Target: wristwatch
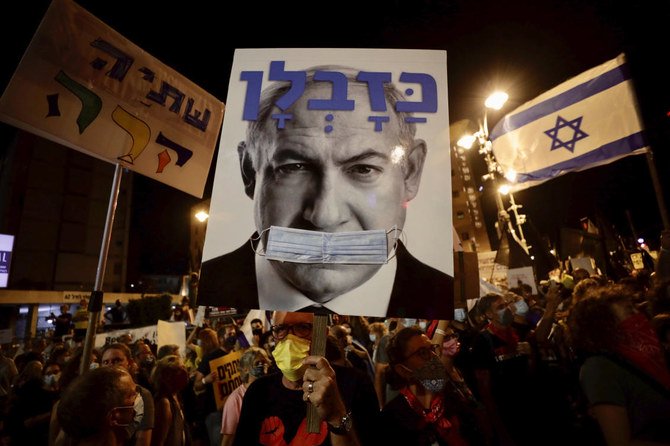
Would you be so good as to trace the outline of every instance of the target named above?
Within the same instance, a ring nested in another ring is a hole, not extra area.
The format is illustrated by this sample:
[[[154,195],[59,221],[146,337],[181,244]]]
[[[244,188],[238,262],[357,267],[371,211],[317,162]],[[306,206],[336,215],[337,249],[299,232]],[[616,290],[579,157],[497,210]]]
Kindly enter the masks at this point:
[[[340,435],[346,434],[350,432],[352,428],[352,424],[351,411],[348,411],[340,420],[339,426],[334,426],[327,422],[329,432]]]

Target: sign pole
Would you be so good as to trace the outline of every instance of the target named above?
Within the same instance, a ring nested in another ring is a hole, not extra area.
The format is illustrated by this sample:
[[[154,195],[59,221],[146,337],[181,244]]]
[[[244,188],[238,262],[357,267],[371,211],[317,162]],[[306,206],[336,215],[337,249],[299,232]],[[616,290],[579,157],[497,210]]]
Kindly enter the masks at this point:
[[[663,223],[663,228],[666,230],[670,230],[670,220],[668,217],[668,213],[665,204],[663,193],[654,161],[654,157],[651,149],[647,149],[646,154],[646,158],[649,169],[652,182],[655,192],[660,215]]]
[[[109,248],[120,187],[123,167],[118,163],[116,163],[113,181],[108,205],[107,214],[103,235],[99,256],[94,287],[88,305],[89,319],[80,366],[80,375],[82,375],[89,369],[91,356],[92,351],[103,301],[103,285]]]
[[[328,315],[315,312],[314,315],[311,348],[310,355],[325,356],[328,318]],[[317,409],[311,404],[307,404],[307,427],[309,433],[320,433],[320,420],[318,416]]]

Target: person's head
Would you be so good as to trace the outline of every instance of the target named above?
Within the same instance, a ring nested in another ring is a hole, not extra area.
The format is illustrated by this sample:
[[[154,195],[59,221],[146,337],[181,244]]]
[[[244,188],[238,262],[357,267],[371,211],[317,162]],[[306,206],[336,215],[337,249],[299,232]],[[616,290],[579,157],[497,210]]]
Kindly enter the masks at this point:
[[[128,333],[124,333],[119,336],[117,341],[120,343],[127,345],[131,345],[132,343],[132,336]]]
[[[61,305],[60,308],[61,314],[65,314],[68,313],[69,309],[69,305],[63,304],[65,305]]]
[[[529,309],[528,303],[522,295],[512,292],[507,292],[504,297],[509,307],[512,311],[514,316],[515,321],[520,322],[525,322]]]
[[[132,373],[135,365],[130,349],[127,345],[119,343],[110,344],[103,347],[102,352],[101,366],[106,367],[116,366],[120,367]]]
[[[254,318],[250,323],[252,330],[257,329],[262,329],[263,327],[263,322],[260,320],[262,319]]]
[[[183,314],[183,307],[178,305],[174,305],[172,310],[173,314],[175,317],[180,316],[180,318]]]
[[[157,354],[157,360],[159,360],[169,355],[174,355],[179,356],[179,346],[175,344],[165,344],[167,345],[163,345],[158,349]]]
[[[150,346],[142,340],[137,340],[134,345],[132,352],[136,363],[143,367],[152,367],[155,361],[155,357],[152,351]]]
[[[199,343],[205,354],[215,350],[220,346],[218,337],[217,332],[210,328],[206,328],[199,331],[198,335],[198,339]]]
[[[599,286],[599,284],[597,280],[590,278],[584,278],[578,282],[573,290],[572,295],[572,300],[571,304],[573,306],[578,302],[584,298],[589,289],[595,288]]]
[[[24,384],[30,381],[42,381],[42,375],[43,365],[41,361],[37,360],[29,360],[25,365],[19,372],[17,379],[17,387],[20,387]]]
[[[389,378],[394,387],[403,387],[408,384],[413,384],[421,386],[426,390],[432,392],[440,392],[446,383],[446,371],[437,354],[440,345],[433,344],[419,327],[408,327],[400,330],[391,337],[387,350],[389,361]]]
[[[370,340],[376,344],[377,346],[379,342],[384,335],[389,334],[385,324],[382,322],[375,322],[369,325],[370,335]]]
[[[481,297],[477,305],[480,312],[482,314],[490,321],[495,324],[501,326],[509,326],[513,320],[513,313],[510,309],[508,303],[503,296],[491,293]]]
[[[44,386],[47,390],[54,391],[58,391],[59,387],[59,380],[61,376],[61,367],[59,363],[53,362],[48,362],[44,367],[42,371],[43,375]]]
[[[244,383],[249,382],[266,375],[270,364],[270,360],[265,350],[257,347],[249,347],[242,355],[240,359],[240,368],[241,378]]]
[[[301,380],[306,368],[302,361],[309,355],[311,345],[313,314],[309,313],[291,312],[283,312],[277,311],[274,316],[271,330],[275,343],[275,347],[272,353],[278,368],[280,369],[285,378],[292,382],[297,382]]]
[[[662,313],[654,316],[651,322],[662,345],[666,352],[670,354],[670,313]]]
[[[61,346],[53,348],[49,357],[49,362],[57,362],[62,368],[69,361],[72,356],[72,352],[68,347],[64,346]]]
[[[219,339],[220,344],[227,350],[231,350],[234,348],[237,341],[237,329],[233,323],[223,325],[218,331]]]
[[[579,284],[581,281],[590,277],[590,273],[586,269],[582,268],[576,268],[572,273],[572,275],[575,285]]]
[[[335,325],[329,328],[329,334],[333,336],[337,341],[340,347],[343,349],[349,346],[352,342],[352,338],[350,334],[352,332],[348,328],[343,325]]]
[[[621,323],[637,312],[633,304],[630,291],[624,287],[616,285],[611,286],[593,287],[588,290],[585,297],[573,307],[568,318],[568,323],[573,344],[578,349],[588,352],[614,351],[621,335]]]
[[[442,349],[442,358],[452,358],[457,355],[460,351],[461,345],[459,341],[459,336],[454,329],[451,323],[444,329]]]
[[[132,378],[126,370],[118,367],[103,367],[88,372],[74,380],[63,394],[58,405],[57,417],[63,431],[77,442],[81,440],[100,438],[111,432],[121,441],[126,439],[128,434],[127,426],[133,423],[135,415],[134,404],[138,394]]]
[[[347,75],[347,98],[356,103],[352,110],[308,110],[310,101],[332,97],[332,83],[313,81],[316,69],[307,70],[307,84],[300,97],[284,111],[274,105],[290,86],[285,83],[277,83],[264,90],[260,101],[258,119],[249,123],[246,140],[238,148],[243,179],[247,195],[254,200],[256,231],[261,234],[272,226],[327,232],[403,229],[408,204],[417,194],[427,150],[424,142],[415,138],[415,124],[404,122],[408,114],[396,112],[396,103],[404,97],[391,83],[384,83],[384,109],[390,121],[376,124],[367,118],[372,115],[378,115],[381,102],[372,111],[367,83],[356,80],[357,70],[340,67],[321,67],[317,70],[335,70]],[[358,286],[370,278],[381,265],[313,264],[271,261],[272,266],[282,278],[314,300],[324,302]],[[290,114],[292,118],[285,121],[285,128],[278,129],[278,121],[271,116],[278,113]],[[388,248],[395,244],[395,231],[391,231]],[[381,131],[374,130],[381,123]]]
[[[165,396],[177,394],[187,386],[189,377],[186,368],[184,367],[180,357],[175,355],[168,355],[158,360],[151,374],[151,381],[156,395]]]

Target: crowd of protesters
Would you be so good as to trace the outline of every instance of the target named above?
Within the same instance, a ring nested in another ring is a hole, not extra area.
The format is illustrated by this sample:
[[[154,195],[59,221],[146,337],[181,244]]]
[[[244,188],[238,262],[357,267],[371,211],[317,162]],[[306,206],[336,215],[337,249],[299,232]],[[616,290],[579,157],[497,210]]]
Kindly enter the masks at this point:
[[[591,445],[670,444],[670,266],[670,240],[665,239],[655,275],[638,272],[616,282],[580,269],[540,282],[535,295],[527,284],[469,301],[468,308],[458,309],[452,321],[329,315],[325,357],[310,356],[314,317],[308,313],[276,313],[268,323],[254,318],[248,337],[240,329],[246,315],[206,321],[202,327],[186,324],[189,336],[184,349],[176,345],[158,346],[128,337],[93,352],[90,371],[80,378],[81,345],[60,342],[58,337],[31,340],[21,351],[3,350],[0,356],[1,439],[4,445],[69,445],[80,444],[139,445],[221,445],[368,444],[504,446],[586,444]],[[223,357],[233,351],[240,351],[241,385],[232,392],[221,409],[217,407],[213,386],[218,374],[210,368],[210,360]],[[312,405],[319,423],[315,433],[306,424],[306,408]],[[60,335],[67,334],[69,322],[60,321]]]

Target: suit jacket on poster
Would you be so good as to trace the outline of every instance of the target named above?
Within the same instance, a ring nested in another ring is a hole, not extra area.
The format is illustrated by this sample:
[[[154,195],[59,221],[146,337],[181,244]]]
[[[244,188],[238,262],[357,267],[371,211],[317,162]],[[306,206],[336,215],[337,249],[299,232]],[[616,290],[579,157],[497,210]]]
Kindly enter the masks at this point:
[[[453,277],[424,264],[411,255],[399,240],[396,251],[397,267],[390,301],[387,313],[388,317],[414,317],[430,319],[453,319],[454,312],[453,297]],[[255,309],[259,307],[255,267],[255,254],[248,242],[236,250],[209,260],[203,263],[198,290],[198,305],[233,307],[239,309]]]

